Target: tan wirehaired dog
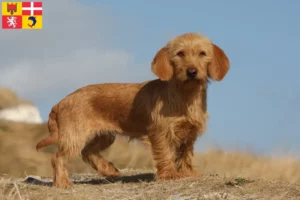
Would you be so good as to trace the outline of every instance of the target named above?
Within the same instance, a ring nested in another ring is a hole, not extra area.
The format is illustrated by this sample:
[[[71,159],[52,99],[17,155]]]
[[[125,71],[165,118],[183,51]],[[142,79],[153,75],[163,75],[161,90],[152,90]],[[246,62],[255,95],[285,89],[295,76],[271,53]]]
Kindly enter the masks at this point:
[[[117,134],[128,136],[132,138],[149,138],[150,143],[157,170],[155,177],[159,180],[174,179],[184,177],[193,176],[197,174],[192,167],[193,147],[198,135],[202,135],[206,128],[207,113],[206,108],[206,97],[208,78],[218,81],[223,79],[229,69],[229,60],[223,51],[204,36],[192,33],[187,33],[174,38],[158,51],[152,62],[152,72],[160,78],[158,79],[141,83],[110,83],[90,85],[77,90],[66,97],[53,107],[49,116],[48,127],[51,135],[37,144],[37,150],[48,145],[58,144],[58,152],[52,157],[52,164],[54,175],[54,186],[61,187],[67,187],[72,185],[66,168],[66,161],[71,157],[81,154],[84,161],[90,164],[100,174],[107,176],[120,176],[119,171],[110,163],[103,158],[100,153],[112,144]]]

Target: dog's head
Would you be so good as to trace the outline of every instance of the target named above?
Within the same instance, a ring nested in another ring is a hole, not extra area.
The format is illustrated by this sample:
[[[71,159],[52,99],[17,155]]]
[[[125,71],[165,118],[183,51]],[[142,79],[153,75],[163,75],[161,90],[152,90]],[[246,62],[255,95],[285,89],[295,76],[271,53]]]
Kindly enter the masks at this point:
[[[152,62],[152,69],[153,73],[157,75],[161,80],[167,81],[172,79],[185,82],[205,80],[205,81],[209,78],[217,81],[221,81],[229,70],[229,61],[225,53],[217,45],[213,44],[210,40],[203,36],[197,34],[191,33],[186,33],[175,38],[168,42],[168,44],[159,50],[155,56]]]

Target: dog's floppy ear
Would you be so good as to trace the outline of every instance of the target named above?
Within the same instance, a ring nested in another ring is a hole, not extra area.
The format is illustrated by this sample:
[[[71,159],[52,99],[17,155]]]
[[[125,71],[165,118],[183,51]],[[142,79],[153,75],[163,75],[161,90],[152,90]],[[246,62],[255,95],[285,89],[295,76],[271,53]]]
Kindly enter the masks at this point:
[[[172,64],[171,66],[169,55],[168,57],[167,47],[164,47],[160,49],[155,56],[152,62],[152,72],[161,79],[161,80],[166,81],[171,79],[173,75],[173,71]]]
[[[211,63],[209,67],[208,68],[208,73],[209,77],[213,79],[213,80],[220,81],[224,78],[227,73],[229,69],[229,60],[228,58],[222,49],[217,46],[218,45],[213,44],[213,55]]]

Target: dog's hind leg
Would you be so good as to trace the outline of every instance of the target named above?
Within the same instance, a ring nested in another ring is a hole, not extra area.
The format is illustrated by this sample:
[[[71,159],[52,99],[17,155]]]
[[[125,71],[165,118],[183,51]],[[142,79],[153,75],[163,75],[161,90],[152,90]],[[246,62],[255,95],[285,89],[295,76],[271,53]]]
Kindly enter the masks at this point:
[[[82,158],[85,162],[89,164],[97,171],[99,175],[102,175],[108,177],[115,177],[120,176],[120,173],[114,166],[111,162],[109,162],[102,157],[100,153],[111,145],[112,145],[115,139],[115,135],[111,133],[101,133],[103,134],[96,135],[93,139],[88,142],[81,152],[82,156]]]
[[[72,183],[68,177],[68,174],[66,166],[66,162],[68,159],[69,155],[63,152],[64,151],[60,151],[56,153],[55,153],[51,160],[51,162],[53,170],[53,186],[59,187],[62,188],[67,188],[72,186]]]
[[[72,127],[72,129],[67,126],[63,126],[63,123],[60,130],[60,131],[58,143],[58,152],[54,154],[54,155],[51,160],[53,171],[53,186],[55,186],[61,188],[67,188],[72,186],[72,183],[69,178],[68,175],[67,165],[70,158],[72,158],[77,157],[80,153],[80,151],[84,145],[86,137],[79,137],[78,133],[80,129],[77,127]]]

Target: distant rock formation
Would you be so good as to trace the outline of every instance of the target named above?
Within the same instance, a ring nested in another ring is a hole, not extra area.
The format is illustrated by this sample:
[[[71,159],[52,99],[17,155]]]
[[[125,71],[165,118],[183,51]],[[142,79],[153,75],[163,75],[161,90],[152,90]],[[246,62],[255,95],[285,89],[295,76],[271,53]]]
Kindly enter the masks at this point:
[[[38,109],[31,103],[25,100],[21,99],[12,91],[6,88],[0,88],[0,119],[15,121],[19,122],[32,123],[42,123],[43,121],[40,115],[40,113]]]

